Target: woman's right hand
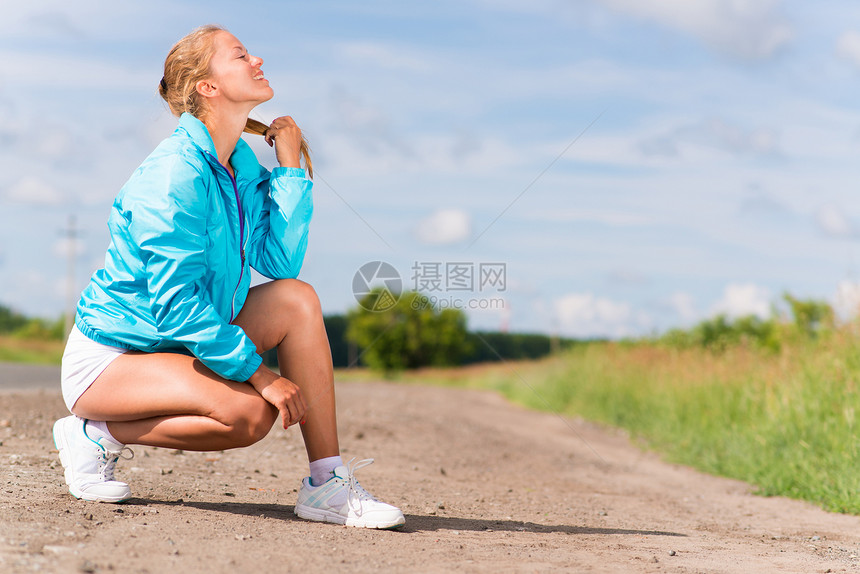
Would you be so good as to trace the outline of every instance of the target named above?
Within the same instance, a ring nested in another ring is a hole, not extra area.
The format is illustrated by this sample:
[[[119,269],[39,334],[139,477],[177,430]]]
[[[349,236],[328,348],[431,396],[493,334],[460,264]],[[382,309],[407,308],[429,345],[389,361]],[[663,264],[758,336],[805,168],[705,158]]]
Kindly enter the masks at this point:
[[[247,382],[268,402],[277,408],[281,416],[284,430],[295,423],[303,422],[307,408],[305,401],[298,386],[291,381],[278,375],[262,364]]]
[[[281,167],[300,167],[300,155],[302,136],[301,130],[290,116],[282,116],[274,120],[267,131],[265,137],[266,142],[271,146],[274,145],[278,162]]]

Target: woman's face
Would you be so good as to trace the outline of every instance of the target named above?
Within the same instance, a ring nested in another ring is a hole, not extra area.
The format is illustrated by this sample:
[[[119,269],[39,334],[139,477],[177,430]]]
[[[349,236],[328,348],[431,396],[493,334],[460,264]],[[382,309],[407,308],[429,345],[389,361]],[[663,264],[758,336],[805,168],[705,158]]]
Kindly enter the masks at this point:
[[[218,96],[225,102],[236,103],[249,103],[253,106],[271,99],[274,93],[267,80],[263,76],[261,68],[263,62],[261,58],[249,54],[243,44],[234,36],[226,31],[217,31],[214,38],[214,51],[210,63],[210,77],[207,81],[216,88]]]

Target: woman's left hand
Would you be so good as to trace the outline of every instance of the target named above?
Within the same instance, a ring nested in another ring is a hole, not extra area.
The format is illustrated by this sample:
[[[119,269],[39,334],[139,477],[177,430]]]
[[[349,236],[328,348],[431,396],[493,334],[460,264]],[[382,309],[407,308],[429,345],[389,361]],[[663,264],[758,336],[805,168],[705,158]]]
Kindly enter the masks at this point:
[[[278,409],[285,429],[304,420],[307,406],[298,386],[291,381],[274,373],[262,364],[247,382],[268,402]]]
[[[300,153],[302,137],[301,130],[290,116],[282,116],[273,121],[265,135],[265,140],[270,146],[274,145],[277,159],[281,167],[300,167]]]

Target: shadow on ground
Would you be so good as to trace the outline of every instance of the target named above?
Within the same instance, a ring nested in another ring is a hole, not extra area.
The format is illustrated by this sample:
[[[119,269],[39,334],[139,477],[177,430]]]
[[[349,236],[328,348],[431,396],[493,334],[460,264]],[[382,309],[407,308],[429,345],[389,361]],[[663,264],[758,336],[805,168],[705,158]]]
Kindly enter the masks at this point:
[[[494,531],[542,533],[561,533],[575,535],[639,535],[685,537],[685,534],[665,531],[628,529],[564,525],[548,525],[512,520],[473,519],[450,516],[413,515],[407,513],[405,526],[396,531],[406,533],[447,530],[487,532]],[[305,522],[294,514],[294,507],[289,505],[233,502],[214,502],[150,499],[134,498],[124,504],[128,506],[139,506],[143,507],[160,506],[191,508],[212,512],[219,512],[300,522]]]

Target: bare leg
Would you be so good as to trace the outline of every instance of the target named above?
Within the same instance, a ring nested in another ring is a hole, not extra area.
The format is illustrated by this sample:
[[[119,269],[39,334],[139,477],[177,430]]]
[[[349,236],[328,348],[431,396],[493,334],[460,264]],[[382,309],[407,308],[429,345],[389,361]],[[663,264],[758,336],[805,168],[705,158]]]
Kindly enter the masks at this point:
[[[255,287],[235,321],[257,345],[260,352],[276,347],[281,375],[299,386],[308,408],[305,418],[306,423],[301,428],[310,461],[339,454],[331,353],[319,302],[315,292],[309,284],[296,280],[279,280]]]
[[[278,412],[249,385],[221,379],[193,357],[166,353],[128,353],[113,361],[76,403],[72,411],[81,417],[108,421],[111,432],[120,442],[197,450],[219,450],[254,444],[270,431]],[[338,454],[331,357],[317,297],[311,286],[296,280],[281,280],[255,287],[250,291],[245,305],[236,320],[261,351],[277,346],[283,375],[299,386],[309,407],[302,430],[310,460]]]
[[[248,385],[223,379],[192,357],[169,353],[147,353],[129,352],[115,359],[78,400],[72,410],[79,417],[109,421],[109,428],[116,439],[127,444],[139,444],[196,450],[219,450],[252,444],[263,437],[270,429],[277,412]]]

